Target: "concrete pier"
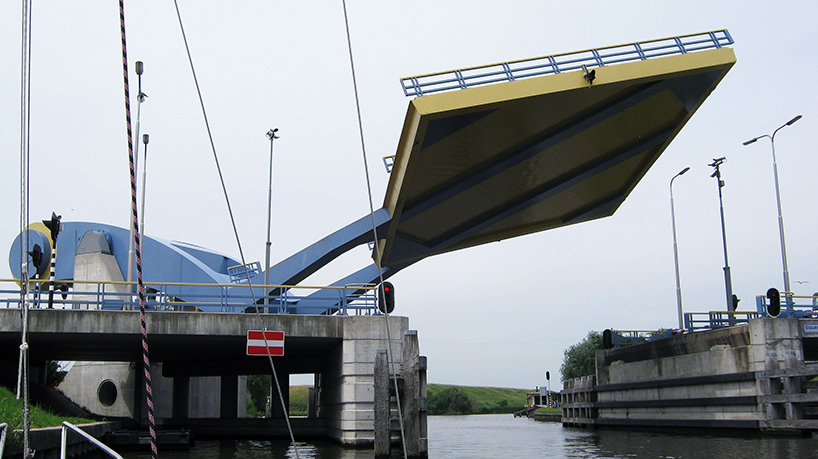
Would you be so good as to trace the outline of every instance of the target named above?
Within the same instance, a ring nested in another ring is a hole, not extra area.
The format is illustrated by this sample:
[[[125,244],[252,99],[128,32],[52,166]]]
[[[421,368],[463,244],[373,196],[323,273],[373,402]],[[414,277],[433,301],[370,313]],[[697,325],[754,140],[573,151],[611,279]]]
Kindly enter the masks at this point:
[[[596,379],[566,381],[562,393],[563,421],[566,425],[613,426],[627,427],[718,428],[737,429],[770,433],[801,433],[818,430],[818,385],[812,380],[818,373],[818,319],[759,318],[745,325],[687,334],[637,345],[596,352]]]

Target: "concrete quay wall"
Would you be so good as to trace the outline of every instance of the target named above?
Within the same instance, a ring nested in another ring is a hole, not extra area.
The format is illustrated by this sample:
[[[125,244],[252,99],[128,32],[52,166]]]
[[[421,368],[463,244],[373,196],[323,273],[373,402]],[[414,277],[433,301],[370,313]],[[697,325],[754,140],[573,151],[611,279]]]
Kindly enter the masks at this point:
[[[591,383],[567,382],[563,392],[564,424],[572,425],[749,429],[763,431],[793,431],[818,430],[818,413],[813,413],[813,405],[818,406],[818,389],[810,381],[818,372],[818,364],[808,360],[804,350],[813,339],[806,331],[818,324],[817,320],[761,318],[746,325],[686,334],[648,343],[596,352],[596,379]]]

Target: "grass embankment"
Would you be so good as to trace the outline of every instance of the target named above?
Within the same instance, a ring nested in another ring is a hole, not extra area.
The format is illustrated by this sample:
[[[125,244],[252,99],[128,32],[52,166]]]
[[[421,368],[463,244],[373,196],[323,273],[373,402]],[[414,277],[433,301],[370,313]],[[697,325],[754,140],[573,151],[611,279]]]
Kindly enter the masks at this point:
[[[433,415],[460,414],[509,414],[526,408],[526,389],[460,386],[433,384],[428,384],[427,388],[428,396],[428,414]],[[292,386],[290,390],[290,415],[303,416],[307,414],[307,398],[308,386]]]
[[[460,414],[508,414],[526,408],[526,397],[527,389],[461,386],[433,384],[429,384],[427,388],[428,396],[428,414],[433,415]]]
[[[11,430],[18,429],[22,429],[23,425],[22,413],[23,401],[16,399],[15,393],[0,385],[0,423],[6,422]],[[30,408],[30,419],[32,428],[60,426],[64,420],[74,424],[80,424],[94,422],[86,419],[71,417],[64,417],[55,415],[36,406],[32,405]]]
[[[303,385],[305,386],[290,386],[290,415],[297,416],[306,416],[308,409],[308,390],[310,386]]]

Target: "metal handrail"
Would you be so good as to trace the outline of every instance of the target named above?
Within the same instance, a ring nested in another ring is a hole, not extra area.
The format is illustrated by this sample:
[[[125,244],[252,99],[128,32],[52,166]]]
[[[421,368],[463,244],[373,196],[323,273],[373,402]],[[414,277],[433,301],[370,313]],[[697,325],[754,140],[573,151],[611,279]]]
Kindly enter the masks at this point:
[[[795,295],[790,292],[782,292],[781,293],[782,300],[780,306],[781,311],[777,317],[810,318],[818,318],[818,295],[809,296]],[[757,311],[760,316],[765,317],[769,315],[767,311],[768,304],[766,295],[757,295],[756,302]],[[809,304],[796,304],[795,299],[809,300]]]
[[[697,331],[714,329],[737,325],[748,324],[750,320],[760,317],[759,313],[755,311],[710,311],[708,312],[688,312],[684,314],[685,329],[688,331]]]
[[[679,331],[667,329],[651,330],[613,330],[612,328],[611,333],[612,343],[614,347],[618,347],[627,346],[644,342],[653,341],[669,337],[679,333]]]
[[[228,274],[230,277],[231,282],[236,283],[245,282],[248,278],[252,278],[261,273],[260,262],[256,261],[236,266],[228,267]]]
[[[279,290],[280,295],[256,295],[257,300],[270,300],[259,308],[267,312],[286,313],[293,306],[309,313],[324,314],[331,309],[345,315],[352,311],[358,314],[378,314],[375,291],[377,286],[373,284],[350,284],[342,286],[305,286],[226,284],[205,284],[168,282],[145,284],[153,290],[147,294],[146,306],[147,310],[168,311],[190,310],[191,306],[207,312],[229,312],[254,306],[250,287],[268,291]],[[59,280],[55,283],[72,284],[71,290],[61,293],[66,298],[55,298],[52,304],[76,310],[84,306],[94,309],[134,309],[138,307],[138,300],[132,292],[133,282],[114,281],[70,280]],[[0,307],[19,307],[19,289],[0,289]],[[198,291],[184,292],[185,301],[177,301],[172,290],[178,287],[198,287]],[[308,294],[320,290],[335,292],[322,298],[310,298]],[[301,300],[310,299],[311,306],[305,306]],[[17,281],[0,279],[0,283],[11,283]],[[298,290],[304,291],[302,295],[297,294]]]
[[[726,29],[714,31],[653,40],[526,59],[407,77],[400,79],[405,96],[420,96],[437,92],[468,88],[505,81],[510,81],[544,75],[561,73],[586,68],[600,67],[624,62],[644,60],[671,55],[682,54],[732,45],[734,41]]]
[[[112,449],[81,429],[73,425],[66,421],[62,422],[61,437],[61,447],[60,458],[63,459],[67,458],[67,431],[70,429],[79,434],[92,443],[111,457],[119,459],[122,459],[122,456]]]
[[[7,423],[0,423],[0,458],[4,457],[3,456],[6,439],[7,430],[8,426]]]

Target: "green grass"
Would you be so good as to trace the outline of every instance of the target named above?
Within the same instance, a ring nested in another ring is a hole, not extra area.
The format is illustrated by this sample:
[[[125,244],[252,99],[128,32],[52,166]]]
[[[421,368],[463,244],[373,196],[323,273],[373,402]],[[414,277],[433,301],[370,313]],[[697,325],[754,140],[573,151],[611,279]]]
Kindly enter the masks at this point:
[[[308,409],[308,390],[310,386],[305,385],[301,386],[290,386],[290,407],[289,411],[291,416],[306,416]]]
[[[18,429],[22,429],[23,425],[22,413],[23,401],[16,399],[15,393],[0,385],[0,420],[8,425],[11,430]],[[63,417],[55,415],[36,406],[31,406],[30,411],[31,428],[51,427],[60,426],[64,420],[74,424],[90,423],[95,421],[80,418],[70,417]]]
[[[535,413],[561,413],[563,409],[559,408],[541,408],[543,407],[535,409]]]
[[[447,389],[456,388],[467,396],[471,406],[470,412],[465,414],[486,414],[490,413],[503,414],[511,413],[524,409],[527,405],[527,400],[526,395],[529,389],[522,389],[487,387],[460,386],[433,384],[428,384],[427,389],[430,406],[432,406],[436,398]],[[430,410],[430,414],[447,414],[445,413],[437,413]]]

